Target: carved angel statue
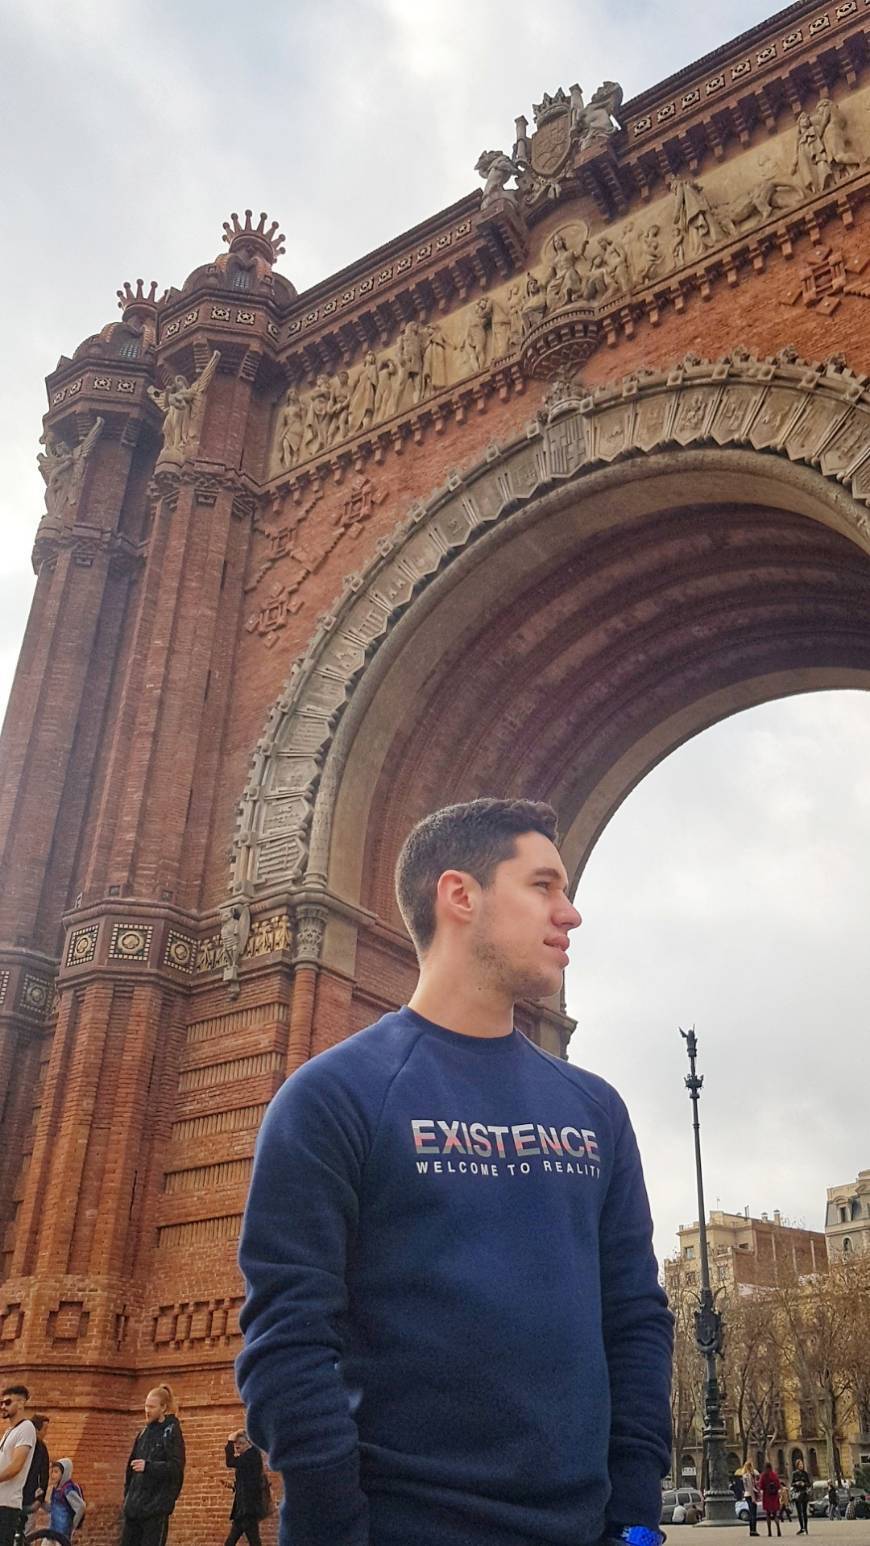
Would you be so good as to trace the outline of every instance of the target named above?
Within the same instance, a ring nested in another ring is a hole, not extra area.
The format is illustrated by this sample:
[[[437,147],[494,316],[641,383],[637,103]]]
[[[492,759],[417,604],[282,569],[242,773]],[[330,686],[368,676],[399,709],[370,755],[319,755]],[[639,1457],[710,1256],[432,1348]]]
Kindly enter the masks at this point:
[[[599,138],[609,137],[618,131],[620,126],[616,118],[623,101],[623,91],[621,85],[612,81],[605,81],[595,92],[588,103],[578,114],[578,121],[582,129],[580,144],[582,148]]]
[[[46,509],[49,515],[60,518],[68,505],[74,504],[79,494],[87,460],[106,422],[99,416],[81,442],[72,449],[63,438],[56,438],[50,429],[45,431],[39,443],[45,447],[45,451],[37,454],[37,465],[46,485]]]
[[[481,205],[482,209],[501,198],[516,203],[517,189],[506,189],[506,182],[512,177],[517,177],[522,170],[521,165],[502,151],[482,151],[475,166],[475,171],[485,180]]]
[[[148,386],[148,394],[164,415],[162,459],[179,460],[198,438],[199,422],[205,394],[214,375],[220,356],[219,352],[215,351],[197,379],[190,385],[182,374],[176,375],[171,386],[162,391],[152,386]]]

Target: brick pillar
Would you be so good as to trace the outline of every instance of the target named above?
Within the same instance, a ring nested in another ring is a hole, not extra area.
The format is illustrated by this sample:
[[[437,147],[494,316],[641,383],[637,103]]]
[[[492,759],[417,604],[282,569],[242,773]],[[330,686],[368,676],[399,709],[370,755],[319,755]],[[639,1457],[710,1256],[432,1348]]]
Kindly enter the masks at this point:
[[[40,1044],[50,1012],[62,930],[61,915],[71,899],[83,820],[100,746],[115,662],[123,647],[124,625],[137,584],[139,531],[123,513],[141,481],[140,420],[130,403],[114,411],[81,392],[72,415],[62,403],[47,414],[44,440],[51,446],[73,446],[76,459],[67,477],[47,493],[48,507],[38,529],[33,556],[37,584],[0,741],[0,1086],[4,1091],[0,1132],[0,1232],[3,1256],[8,1255],[25,1139],[33,1110]]]

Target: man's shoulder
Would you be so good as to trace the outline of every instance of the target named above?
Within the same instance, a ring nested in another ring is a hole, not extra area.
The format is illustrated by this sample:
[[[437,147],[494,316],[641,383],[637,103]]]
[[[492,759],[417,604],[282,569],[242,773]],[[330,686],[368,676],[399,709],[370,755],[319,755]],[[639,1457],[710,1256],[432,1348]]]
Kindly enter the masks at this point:
[[[529,1041],[528,1046],[531,1052],[555,1073],[575,1086],[579,1093],[594,1101],[605,1110],[609,1116],[615,1119],[625,1114],[625,1103],[617,1090],[601,1076],[576,1064],[570,1063],[548,1052]]]
[[[350,1035],[345,1039],[307,1061],[287,1079],[275,1099],[283,1104],[292,1105],[298,1100],[311,1098],[329,1100],[331,1096],[349,1096],[363,1100],[384,1090],[409,1057],[419,1037],[419,1031],[400,1010],[385,1015],[375,1023]]]
[[[25,1447],[34,1448],[37,1441],[37,1435],[33,1423],[25,1418],[16,1428],[13,1433],[13,1447]]]

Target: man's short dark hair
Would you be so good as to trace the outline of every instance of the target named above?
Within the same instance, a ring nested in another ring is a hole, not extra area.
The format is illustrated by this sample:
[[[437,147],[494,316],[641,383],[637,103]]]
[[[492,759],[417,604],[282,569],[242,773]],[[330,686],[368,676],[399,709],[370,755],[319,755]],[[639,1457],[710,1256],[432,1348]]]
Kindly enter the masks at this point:
[[[4,1388],[2,1392],[2,1396],[19,1396],[25,1401],[29,1400],[29,1389],[23,1385],[9,1385]]]
[[[415,826],[403,844],[396,866],[396,893],[401,915],[419,954],[427,951],[434,937],[436,888],[440,876],[449,869],[469,873],[484,889],[490,885],[498,865],[516,854],[516,838],[530,832],[539,832],[556,844],[558,837],[556,813],[549,805],[522,799],[481,798],[471,802],[445,807],[426,816]]]
[[[47,1415],[40,1413],[31,1414],[30,1420],[38,1434],[50,1420]]]

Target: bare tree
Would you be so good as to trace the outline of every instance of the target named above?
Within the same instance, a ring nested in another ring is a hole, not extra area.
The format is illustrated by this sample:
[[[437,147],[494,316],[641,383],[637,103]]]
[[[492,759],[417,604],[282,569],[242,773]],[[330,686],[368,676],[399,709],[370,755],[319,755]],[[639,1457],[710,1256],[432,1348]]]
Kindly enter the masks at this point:
[[[849,1286],[841,1267],[835,1266],[828,1273],[804,1277],[782,1272],[777,1286],[771,1293],[775,1311],[773,1319],[778,1334],[783,1365],[790,1371],[796,1388],[817,1406],[820,1435],[826,1444],[828,1478],[841,1480],[842,1472],[837,1442],[842,1423],[852,1410],[854,1398],[854,1379],[850,1371]]]
[[[780,1350],[772,1319],[776,1312],[768,1289],[757,1289],[747,1292],[734,1288],[724,1308],[726,1332],[724,1354],[724,1376],[726,1407],[733,1416],[743,1463],[752,1450],[759,1449],[766,1453],[771,1439],[776,1436],[779,1426],[783,1383]]]
[[[690,1281],[680,1260],[669,1263],[667,1284],[670,1306],[675,1320],[671,1404],[673,1457],[671,1470],[675,1485],[679,1485],[681,1456],[688,1447],[696,1445],[699,1440],[703,1406],[703,1364],[695,1343],[693,1315],[698,1303],[697,1289]]]

